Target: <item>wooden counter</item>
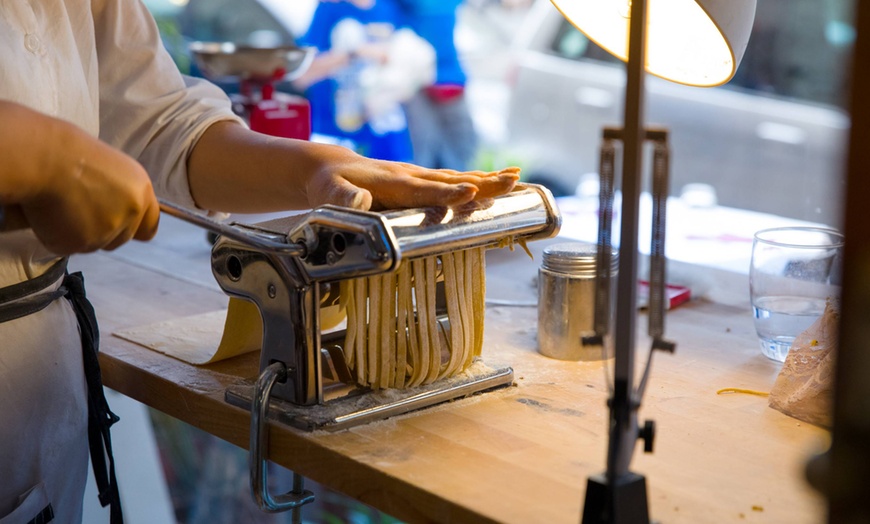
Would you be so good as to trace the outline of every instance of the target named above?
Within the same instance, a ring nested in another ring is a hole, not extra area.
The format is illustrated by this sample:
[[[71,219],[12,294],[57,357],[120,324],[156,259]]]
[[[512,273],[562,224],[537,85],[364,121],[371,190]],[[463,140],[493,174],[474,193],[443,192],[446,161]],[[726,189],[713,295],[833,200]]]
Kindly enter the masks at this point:
[[[285,427],[271,427],[271,460],[395,516],[411,522],[453,522],[578,523],[587,476],[604,471],[607,389],[602,364],[553,361],[536,353],[536,309],[532,307],[488,307],[484,359],[489,363],[513,366],[516,386],[337,433],[306,433]],[[780,366],[760,355],[745,293],[746,277],[725,274],[726,300],[697,299],[676,309],[667,317],[667,336],[678,343],[676,355],[657,354],[640,420],[655,419],[658,429],[654,453],[645,455],[639,446],[631,469],[647,477],[652,518],[665,522],[821,522],[823,501],[803,481],[803,466],[809,455],[825,446],[829,433],[769,409],[766,398],[739,394],[717,395],[717,389],[731,387],[769,391]],[[249,413],[223,402],[226,386],[257,375],[257,356],[253,354],[198,368],[110,335],[117,330],[222,309],[227,298],[212,285],[202,285],[177,273],[132,261],[119,254],[96,254],[74,258],[72,266],[85,272],[88,292],[97,310],[101,327],[103,378],[108,387],[247,449]],[[502,251],[488,254],[489,297],[527,302],[535,299],[533,280],[538,264],[521,253]],[[647,341],[639,340],[639,369],[646,357]]]

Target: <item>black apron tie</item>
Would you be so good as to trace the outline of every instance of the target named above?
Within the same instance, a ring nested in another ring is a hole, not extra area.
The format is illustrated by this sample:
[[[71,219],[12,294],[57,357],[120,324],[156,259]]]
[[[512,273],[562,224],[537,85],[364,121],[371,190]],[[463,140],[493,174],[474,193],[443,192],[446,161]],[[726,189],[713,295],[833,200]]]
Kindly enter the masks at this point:
[[[65,297],[69,300],[75,312],[79,326],[83,351],[83,362],[88,391],[88,433],[91,459],[96,482],[98,488],[100,504],[104,507],[110,505],[110,524],[123,524],[123,519],[119,492],[115,472],[115,463],[112,451],[110,427],[120,419],[110,409],[104,394],[98,358],[99,342],[99,331],[93,307],[86,297],[82,272],[65,275],[62,287],[66,289]]]
[[[110,505],[110,524],[123,524],[123,519],[110,436],[110,427],[120,419],[109,408],[103,389],[98,358],[99,332],[94,309],[86,297],[83,277],[80,272],[70,274],[66,272],[67,259],[61,259],[39,277],[0,289],[0,322],[10,321],[42,310],[55,300],[63,296],[69,300],[76,316],[79,328],[83,353],[83,366],[88,392],[88,435],[90,455],[99,495],[100,504],[104,507]],[[38,293],[57,281],[63,275],[63,283],[57,290],[46,293]]]

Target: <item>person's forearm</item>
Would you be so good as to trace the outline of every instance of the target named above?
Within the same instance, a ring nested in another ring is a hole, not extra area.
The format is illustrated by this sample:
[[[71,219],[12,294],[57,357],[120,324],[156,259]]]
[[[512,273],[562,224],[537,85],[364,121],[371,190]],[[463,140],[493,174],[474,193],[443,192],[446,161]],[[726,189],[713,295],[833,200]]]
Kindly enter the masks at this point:
[[[44,179],[48,173],[47,164],[52,161],[51,148],[46,149],[44,145],[54,143],[59,130],[55,120],[20,105],[10,102],[0,101],[0,122],[4,122],[0,129],[0,156],[3,160],[0,164],[0,204],[17,204],[27,200],[39,192],[46,183]]]
[[[243,213],[260,213],[291,209],[302,209],[309,207],[306,186],[310,174],[323,166],[321,160],[315,153],[321,149],[333,147],[273,137],[253,132],[234,122],[220,122],[209,127],[197,143],[188,161],[188,179],[194,200],[200,208],[216,211]]]
[[[2,226],[5,230],[29,226],[47,249],[59,255],[115,248],[131,239],[147,240],[154,236],[158,223],[159,209],[148,174],[140,164],[122,152],[112,148],[73,124],[13,103],[0,101],[0,159],[0,205],[13,205],[5,210],[6,219],[13,215],[19,218],[14,225],[7,222]]]

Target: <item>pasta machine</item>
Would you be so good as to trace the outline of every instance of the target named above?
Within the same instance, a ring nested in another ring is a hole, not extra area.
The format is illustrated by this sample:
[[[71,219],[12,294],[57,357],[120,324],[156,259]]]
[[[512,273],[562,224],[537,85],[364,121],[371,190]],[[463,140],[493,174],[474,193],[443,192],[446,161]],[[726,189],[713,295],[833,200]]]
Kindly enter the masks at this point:
[[[255,493],[265,493],[266,418],[306,430],[338,430],[513,383],[513,371],[510,367],[490,368],[456,375],[411,388],[373,391],[355,385],[349,374],[342,352],[344,331],[322,334],[320,309],[334,303],[340,281],[392,272],[409,260],[476,247],[490,247],[552,237],[558,233],[562,220],[551,193],[544,186],[521,184],[507,195],[475,201],[459,207],[436,207],[391,211],[382,213],[361,211],[326,205],[301,214],[252,225],[221,223],[161,201],[163,211],[221,234],[212,250],[212,271],[219,285],[228,295],[255,303],[264,328],[258,381],[230,386],[225,395],[227,402],[251,410],[252,481]],[[284,504],[258,498],[258,503],[267,510],[276,511]]]
[[[322,334],[320,309],[335,302],[339,281],[391,272],[408,260],[457,250],[554,237],[562,222],[551,193],[540,185],[522,184],[505,196],[475,201],[456,208],[434,207],[376,213],[326,205],[304,213],[252,225],[221,223],[162,202],[163,210],[221,234],[212,251],[212,271],[219,285],[228,295],[255,303],[263,324],[263,342],[260,359],[260,372],[277,363],[283,371],[271,388],[269,417],[301,429],[339,429],[441,402],[512,382],[512,369],[506,368],[463,380],[458,378],[404,390],[370,391],[354,386],[342,357],[343,330]],[[225,395],[229,403],[249,408],[256,397],[256,387],[248,383],[230,387]]]
[[[512,371],[507,368],[465,380],[453,379],[415,388],[370,393],[352,385],[342,357],[343,331],[322,335],[319,310],[334,302],[339,281],[394,271],[406,261],[450,251],[554,236],[561,222],[551,194],[541,186],[525,186],[507,195],[454,208],[423,208],[377,213],[325,206],[308,213],[251,226],[251,232],[306,249],[303,255],[287,256],[224,237],[214,245],[211,265],[217,282],[226,293],[255,303],[263,319],[264,335],[260,363],[261,372],[278,361],[286,368],[287,378],[272,389],[273,403],[283,407],[275,411],[278,419],[302,429],[337,429],[400,413],[512,382]],[[226,392],[230,403],[249,406],[254,394],[241,385]],[[303,408],[322,404],[332,409],[316,410]],[[439,300],[440,320],[443,324],[443,300]]]

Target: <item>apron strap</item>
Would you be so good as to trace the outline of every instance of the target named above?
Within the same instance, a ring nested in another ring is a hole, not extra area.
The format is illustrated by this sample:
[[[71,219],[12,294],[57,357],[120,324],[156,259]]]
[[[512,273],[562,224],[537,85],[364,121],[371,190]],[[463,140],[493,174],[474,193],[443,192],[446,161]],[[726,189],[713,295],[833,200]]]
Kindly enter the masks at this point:
[[[99,340],[99,331],[93,307],[86,297],[82,272],[71,274],[67,274],[63,282],[66,297],[71,303],[78,321],[82,343],[84,368],[88,391],[88,431],[91,460],[98,490],[100,503],[103,507],[110,505],[110,524],[122,524],[123,520],[110,434],[110,427],[120,419],[110,410],[104,394],[98,358]]]
[[[40,311],[65,293],[65,289],[59,289],[49,293],[39,293],[58,281],[66,272],[67,258],[62,258],[42,274],[34,278],[9,286],[0,288],[0,323],[17,319]]]

